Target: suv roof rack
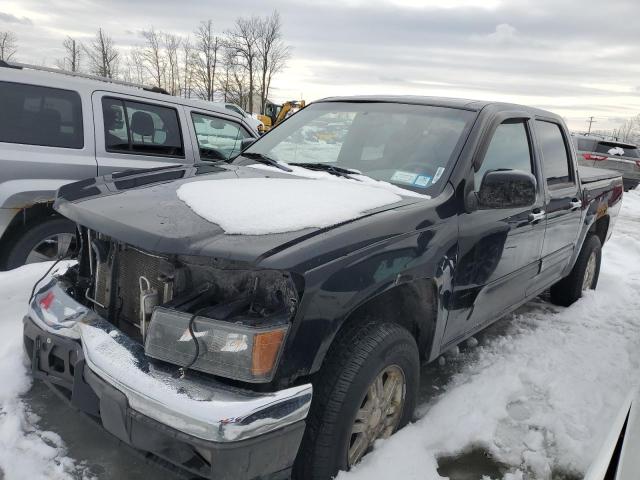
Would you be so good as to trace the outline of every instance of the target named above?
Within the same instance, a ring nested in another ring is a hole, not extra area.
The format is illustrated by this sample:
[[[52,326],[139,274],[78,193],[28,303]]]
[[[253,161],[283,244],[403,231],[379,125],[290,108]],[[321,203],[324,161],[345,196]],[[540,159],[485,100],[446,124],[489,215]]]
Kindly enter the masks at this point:
[[[59,74],[99,81],[120,85],[142,89],[151,92],[169,95],[169,92],[160,87],[154,86],[149,86],[121,80],[104,77],[77,72],[71,72],[66,70],[28,64],[13,62],[9,63],[0,59],[0,68],[25,69],[42,71]]]

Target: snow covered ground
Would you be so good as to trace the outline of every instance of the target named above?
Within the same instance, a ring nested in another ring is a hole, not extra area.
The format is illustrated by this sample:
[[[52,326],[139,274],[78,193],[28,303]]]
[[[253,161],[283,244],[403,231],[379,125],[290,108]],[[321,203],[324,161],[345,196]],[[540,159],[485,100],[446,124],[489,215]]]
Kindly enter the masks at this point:
[[[482,468],[489,464],[499,466],[491,478],[519,479],[581,478],[626,394],[640,382],[640,197],[640,190],[625,195],[623,208],[613,237],[604,250],[603,265],[598,290],[567,309],[552,306],[542,300],[532,302],[508,318],[500,321],[478,337],[479,342],[468,342],[459,353],[446,356],[445,365],[433,364],[427,367],[422,377],[422,403],[418,410],[420,419],[377,447],[353,472],[340,474],[340,480],[411,479],[429,480],[441,478],[437,465],[462,463],[464,459],[481,452],[477,467]],[[41,426],[51,422],[34,414],[28,400],[31,381],[22,352],[22,317],[32,284],[48,267],[41,265],[31,265],[12,272],[0,273],[0,310],[5,316],[0,322],[0,464],[0,477],[6,480],[71,479],[91,478],[94,472],[100,478],[113,478],[106,462],[98,473],[86,466],[95,459],[74,450],[77,460],[71,459],[65,443],[82,443],[82,435],[101,435],[83,424],[65,433],[65,439]],[[111,455],[109,462],[124,461],[126,453]],[[69,410],[69,423],[78,416]],[[483,461],[483,454],[490,454],[492,461]],[[110,441],[106,436],[98,442]],[[149,469],[149,477],[157,478]]]

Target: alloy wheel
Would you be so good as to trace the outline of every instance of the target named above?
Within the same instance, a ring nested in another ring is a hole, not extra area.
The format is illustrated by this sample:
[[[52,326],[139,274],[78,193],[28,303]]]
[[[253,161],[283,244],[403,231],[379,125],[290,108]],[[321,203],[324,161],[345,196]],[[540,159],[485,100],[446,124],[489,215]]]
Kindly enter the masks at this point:
[[[375,440],[391,436],[398,427],[402,414],[405,399],[406,385],[404,373],[396,364],[385,368],[378,374],[366,392],[356,416],[351,432],[351,436],[348,453],[348,463],[350,467],[356,464],[371,448]]]

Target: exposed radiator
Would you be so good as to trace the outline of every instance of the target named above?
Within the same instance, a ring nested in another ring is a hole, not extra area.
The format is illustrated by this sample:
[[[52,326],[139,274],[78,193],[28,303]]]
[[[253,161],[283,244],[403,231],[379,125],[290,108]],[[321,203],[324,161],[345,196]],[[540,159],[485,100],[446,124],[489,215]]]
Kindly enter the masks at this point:
[[[157,257],[129,247],[116,251],[114,266],[108,261],[95,263],[95,302],[105,307],[103,313],[111,311],[113,318],[111,320],[119,321],[124,320],[135,325],[140,325],[140,278],[145,277],[148,281],[151,288],[156,289],[162,302],[167,301],[171,295],[170,291],[165,291],[166,285],[158,279],[161,259]],[[112,273],[115,277],[115,283],[111,278]],[[114,290],[114,296],[111,291],[112,286]],[[113,300],[113,308],[109,308]]]

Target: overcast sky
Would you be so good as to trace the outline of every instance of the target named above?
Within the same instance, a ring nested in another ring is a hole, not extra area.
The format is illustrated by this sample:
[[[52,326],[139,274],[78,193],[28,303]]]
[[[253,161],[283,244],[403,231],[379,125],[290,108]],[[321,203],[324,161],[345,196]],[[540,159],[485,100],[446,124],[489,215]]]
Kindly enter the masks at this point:
[[[62,55],[61,43],[67,34],[88,43],[98,27],[104,28],[121,48],[142,44],[141,30],[151,27],[183,35],[191,34],[201,20],[212,19],[216,30],[223,31],[231,27],[236,16],[269,14],[274,8],[279,10],[283,21],[285,41],[293,47],[293,56],[286,71],[274,80],[273,100],[280,101],[302,97],[309,101],[327,96],[376,93],[433,95],[511,101],[545,108],[563,115],[574,130],[586,129],[587,116],[596,116],[595,128],[612,128],[640,111],[640,2],[636,0],[483,0],[340,0],[336,1],[250,0],[0,0],[0,30],[12,30],[19,38],[19,61],[51,64]]]

